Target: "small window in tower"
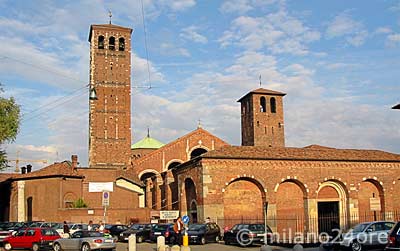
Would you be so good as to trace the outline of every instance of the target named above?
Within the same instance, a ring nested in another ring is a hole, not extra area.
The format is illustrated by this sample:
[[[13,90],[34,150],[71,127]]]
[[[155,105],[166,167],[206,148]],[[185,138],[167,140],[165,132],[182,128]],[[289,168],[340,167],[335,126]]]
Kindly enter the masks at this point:
[[[260,125],[259,121],[257,121],[257,127],[261,126]]]
[[[104,36],[100,35],[98,38],[98,49],[104,49]]]
[[[260,100],[260,112],[266,112],[266,101],[265,97],[261,97]]]
[[[273,96],[270,100],[271,113],[276,113],[276,100]]]
[[[109,40],[109,48],[108,46],[109,50],[115,50],[115,38],[114,37],[110,37]]]
[[[125,39],[121,37],[120,39],[119,37],[119,51],[124,51],[125,47]]]
[[[267,134],[267,127],[264,127],[264,133]]]

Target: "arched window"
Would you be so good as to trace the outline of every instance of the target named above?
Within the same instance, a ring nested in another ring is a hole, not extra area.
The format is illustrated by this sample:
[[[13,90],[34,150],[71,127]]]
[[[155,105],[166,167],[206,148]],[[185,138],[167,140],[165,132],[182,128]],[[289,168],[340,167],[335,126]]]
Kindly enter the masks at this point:
[[[260,112],[266,112],[266,101],[265,97],[261,97],[260,100]]]
[[[124,51],[125,47],[125,39],[121,37],[120,39],[119,37],[119,51]]]
[[[98,49],[104,49],[104,36],[100,35],[98,38]]]
[[[115,38],[114,37],[110,37],[109,40],[109,47],[108,45],[109,50],[115,50]]]
[[[276,113],[276,100],[273,96],[270,100],[271,113]]]

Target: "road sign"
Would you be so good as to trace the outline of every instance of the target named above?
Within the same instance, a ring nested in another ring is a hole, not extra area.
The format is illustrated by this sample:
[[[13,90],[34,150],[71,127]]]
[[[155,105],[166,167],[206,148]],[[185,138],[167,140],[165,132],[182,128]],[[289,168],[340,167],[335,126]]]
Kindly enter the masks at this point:
[[[177,210],[172,210],[170,211],[160,211],[159,213],[160,219],[171,220],[177,219],[179,215],[179,211]]]
[[[182,217],[182,219],[183,223],[188,224],[189,222],[189,216],[185,215]]]
[[[370,197],[370,210],[373,211],[381,211],[381,209],[380,198],[376,198],[372,197],[371,199]]]
[[[109,206],[109,200],[110,192],[106,191],[104,191],[102,195],[102,206]]]

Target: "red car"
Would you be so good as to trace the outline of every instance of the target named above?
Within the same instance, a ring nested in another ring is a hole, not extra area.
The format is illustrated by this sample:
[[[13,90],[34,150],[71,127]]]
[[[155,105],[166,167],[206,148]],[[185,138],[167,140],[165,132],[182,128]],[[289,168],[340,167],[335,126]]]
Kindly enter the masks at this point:
[[[40,249],[48,249],[52,248],[53,241],[60,238],[59,233],[55,230],[51,228],[22,228],[24,229],[19,229],[16,233],[11,236],[7,237],[3,240],[3,244],[4,249],[8,251],[12,249],[30,249],[34,251],[38,251]]]

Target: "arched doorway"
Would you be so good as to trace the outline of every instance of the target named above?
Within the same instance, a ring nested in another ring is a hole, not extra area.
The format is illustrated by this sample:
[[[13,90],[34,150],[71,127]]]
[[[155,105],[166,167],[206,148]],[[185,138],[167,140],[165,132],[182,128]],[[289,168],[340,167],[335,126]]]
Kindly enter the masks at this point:
[[[223,225],[225,226],[231,227],[235,224],[245,222],[264,222],[264,203],[266,202],[264,189],[260,183],[256,180],[251,178],[245,177],[241,177],[243,178],[238,178],[230,182],[226,188],[223,195],[224,213]]]
[[[158,172],[154,170],[150,169],[148,169],[143,171],[138,175],[140,180],[144,183],[146,187],[145,199],[145,206],[149,208],[156,209],[157,201],[157,192],[162,192],[157,189],[156,190],[157,183],[155,179],[158,174]],[[150,183],[148,183],[150,178],[151,179]],[[149,195],[148,191],[149,192],[151,193]],[[151,189],[149,188],[152,187]]]
[[[197,148],[193,150],[190,154],[190,159],[192,159],[203,154],[207,152],[207,150],[203,148]]]
[[[197,196],[195,184],[191,178],[186,178],[184,182],[185,206],[186,210],[191,222],[196,223],[198,218],[197,215]]]
[[[307,224],[307,218],[305,214],[305,210],[307,207],[307,193],[305,188],[303,184],[299,181],[289,179],[291,180],[286,180],[280,184],[276,192],[276,198],[277,216],[276,214],[277,222],[277,231],[283,235],[283,233],[288,233],[288,231],[294,232],[304,232]]]
[[[343,183],[339,181],[335,180],[329,180],[322,183],[318,189],[317,206],[317,214],[318,233],[330,233],[332,229],[339,228],[348,228],[348,217],[347,200],[348,196],[347,191]]]
[[[179,195],[178,178],[176,174],[175,167],[181,164],[183,162],[173,161],[175,162],[171,162],[168,166],[167,169],[172,171],[172,176],[173,174],[174,181],[169,184],[169,188],[171,192],[171,206],[172,210],[179,210]]]
[[[384,195],[383,188],[378,181],[371,179],[367,179],[360,183],[358,194],[358,200],[359,216],[359,220],[363,222],[366,221],[372,221],[381,220],[381,215],[384,211]]]

